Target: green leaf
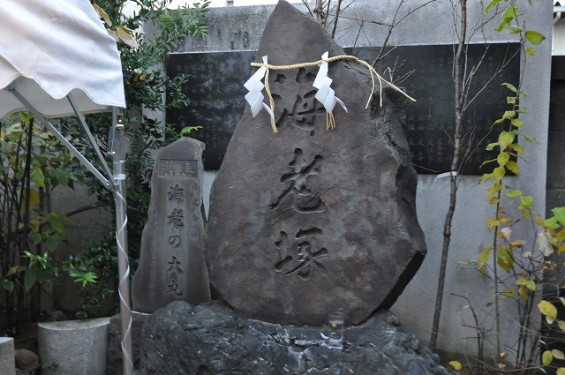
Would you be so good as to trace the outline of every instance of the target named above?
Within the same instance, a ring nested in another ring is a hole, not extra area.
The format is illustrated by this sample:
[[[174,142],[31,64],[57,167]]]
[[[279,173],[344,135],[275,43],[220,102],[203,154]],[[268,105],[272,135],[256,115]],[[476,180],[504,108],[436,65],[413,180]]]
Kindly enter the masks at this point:
[[[516,154],[522,154],[524,151],[524,146],[521,145],[516,143],[514,143],[508,147],[513,150]]]
[[[547,350],[543,352],[542,357],[542,362],[544,366],[549,366],[551,363],[553,359],[553,356],[550,350]]]
[[[42,171],[38,166],[34,167],[31,173],[31,179],[32,181],[36,186],[44,188],[45,186],[45,179],[44,175]]]
[[[486,146],[486,150],[488,151],[492,151],[495,147],[499,145],[499,143],[497,142],[493,142],[495,143],[491,143]]]
[[[11,267],[6,275],[8,277],[16,274],[20,271],[20,267],[18,266],[15,266]]]
[[[29,291],[37,281],[37,273],[33,270],[28,269],[25,273],[24,276],[24,290]]]
[[[514,189],[514,190],[509,191],[505,193],[506,196],[510,198],[515,198],[523,195],[523,193],[522,191],[518,189]]]
[[[561,225],[565,226],[565,207],[556,207],[551,210],[554,216]]]
[[[536,31],[529,30],[525,32],[525,36],[528,42],[529,42],[534,45],[538,45],[542,43],[545,39],[545,36],[540,33]]]
[[[505,119],[512,119],[516,117],[516,112],[512,110],[509,110],[504,112],[502,118]]]
[[[505,82],[500,85],[504,86],[510,90],[515,93],[518,93],[518,89],[513,85],[509,83],[507,83]]]
[[[565,368],[561,367],[557,369],[556,374],[557,375],[565,375]]]
[[[552,349],[551,351],[553,358],[561,360],[565,359],[565,356],[563,352],[557,349]]]
[[[518,165],[515,161],[509,160],[511,161],[508,161],[505,167],[510,171],[516,175],[518,175],[520,174],[520,170]]]
[[[57,247],[59,243],[60,242],[58,238],[55,238],[54,236],[50,236],[46,238],[45,243],[46,246],[49,251],[54,251]]]
[[[505,166],[510,159],[510,154],[506,152],[501,152],[497,157],[497,161],[500,166]]]
[[[3,288],[9,292],[12,292],[14,288],[14,283],[12,281],[5,279],[3,281]]]
[[[510,249],[506,246],[499,246],[497,250],[497,263],[504,271],[509,272],[512,268],[514,260],[512,256],[511,249]]]
[[[521,210],[525,208],[531,208],[533,204],[533,196],[529,195],[525,196],[521,196],[520,199],[520,204],[518,208]]]
[[[565,321],[561,320],[559,320],[558,319],[557,324],[561,331],[565,332]]]
[[[528,280],[525,285],[528,290],[535,292],[537,288],[534,280]]]
[[[503,179],[506,173],[506,171],[504,167],[498,167],[493,170],[492,174],[496,181],[499,181]]]
[[[531,56],[535,56],[536,53],[534,49],[530,47],[527,47],[523,50],[525,50],[525,53]]]
[[[492,250],[492,247],[485,247],[484,249],[479,252],[477,259],[477,263],[479,267],[482,267],[489,261]]]
[[[486,6],[485,11],[485,13],[488,13],[492,7],[493,7],[499,4],[501,0],[493,0]]]
[[[500,133],[498,141],[501,149],[505,149],[514,142],[515,136],[516,135],[511,132],[504,131]]]
[[[557,308],[551,303],[545,300],[541,300],[538,305],[538,310],[539,308],[540,313],[544,315],[548,324],[552,324],[555,320],[557,315]]]
[[[522,299],[522,300],[527,301],[529,298],[529,296],[526,288],[522,286],[518,288],[518,293]]]
[[[524,125],[524,121],[519,118],[514,118],[511,120],[511,124],[515,127],[518,128],[522,128]]]
[[[64,230],[64,222],[66,221],[66,217],[62,214],[57,212],[52,212],[47,215],[46,219],[53,229],[54,229],[58,232],[63,232]]]

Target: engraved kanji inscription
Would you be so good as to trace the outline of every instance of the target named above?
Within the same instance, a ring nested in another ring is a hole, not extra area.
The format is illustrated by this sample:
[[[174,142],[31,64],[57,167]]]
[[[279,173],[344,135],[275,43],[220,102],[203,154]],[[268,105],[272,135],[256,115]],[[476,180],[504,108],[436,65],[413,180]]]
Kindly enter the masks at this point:
[[[183,216],[183,211],[180,209],[173,209],[172,213],[167,216],[169,225],[171,223],[176,227],[180,227],[184,226],[183,220],[184,214]]]
[[[182,296],[183,294],[179,284],[177,280],[173,279],[171,279],[167,285],[167,288],[165,292],[167,294],[174,293],[175,295]]]
[[[175,184],[174,186],[169,187],[168,191],[167,192],[167,196],[169,201],[173,201],[179,203],[183,203],[185,198],[184,189],[183,187],[179,186],[179,184]]]
[[[295,275],[303,281],[307,281],[311,279],[316,270],[324,276],[328,273],[326,267],[321,263],[320,259],[328,255],[328,251],[325,247],[317,248],[315,244],[317,240],[315,234],[322,234],[322,230],[318,228],[312,228],[305,230],[299,230],[296,234],[295,239],[289,239],[287,232],[281,231],[279,239],[274,243],[279,253],[280,260],[275,263],[274,268],[276,272],[281,272],[287,275]]]
[[[183,271],[181,267],[181,263],[176,256],[172,256],[170,260],[168,262],[169,266],[167,270],[168,271],[176,271],[180,273],[183,273]]]
[[[325,111],[322,104],[315,100],[316,90],[312,88],[312,84],[315,78],[315,73],[310,69],[301,68],[294,72],[277,73],[271,86],[272,95],[275,102],[275,106],[276,110],[275,117],[277,128],[281,129],[290,124],[308,132],[311,137],[315,134],[315,122],[318,116],[322,116],[325,120]]]
[[[181,243],[181,239],[180,235],[172,235],[168,237],[168,244],[175,248],[179,246]]]
[[[306,214],[323,212],[326,207],[325,202],[315,193],[310,190],[307,186],[307,179],[311,176],[320,174],[321,170],[321,164],[323,159],[321,155],[315,155],[314,160],[307,164],[301,149],[297,148],[294,153],[294,157],[293,161],[289,163],[289,167],[287,173],[283,174],[281,178],[281,182],[287,184],[286,188],[270,206],[273,209],[278,208],[286,198],[291,199],[293,208],[297,213]]]
[[[174,177],[179,178],[194,177],[198,177],[197,160],[185,160],[165,159],[161,159],[159,165],[158,173],[159,177]]]

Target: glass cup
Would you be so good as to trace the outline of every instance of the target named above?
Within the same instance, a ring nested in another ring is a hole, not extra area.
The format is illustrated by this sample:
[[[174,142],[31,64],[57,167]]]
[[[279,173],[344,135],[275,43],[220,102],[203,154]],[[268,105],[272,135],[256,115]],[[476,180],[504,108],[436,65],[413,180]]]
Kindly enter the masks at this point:
[[[344,312],[340,310],[329,314],[329,333],[327,341],[327,345],[332,348],[343,349],[344,322]]]

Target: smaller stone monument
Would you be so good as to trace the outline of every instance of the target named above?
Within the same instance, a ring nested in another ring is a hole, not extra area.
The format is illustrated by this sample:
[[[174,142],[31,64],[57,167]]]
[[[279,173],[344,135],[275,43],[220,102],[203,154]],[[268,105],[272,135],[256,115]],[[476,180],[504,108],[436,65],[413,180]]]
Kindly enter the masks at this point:
[[[204,243],[204,220],[202,214],[202,192],[203,168],[201,156],[205,146],[202,142],[188,138],[181,138],[158,152],[151,181],[152,191],[148,219],[143,231],[139,266],[132,280],[132,297],[133,309],[140,312],[151,313],[173,301],[181,300],[195,305],[210,300],[210,291],[203,251]]]

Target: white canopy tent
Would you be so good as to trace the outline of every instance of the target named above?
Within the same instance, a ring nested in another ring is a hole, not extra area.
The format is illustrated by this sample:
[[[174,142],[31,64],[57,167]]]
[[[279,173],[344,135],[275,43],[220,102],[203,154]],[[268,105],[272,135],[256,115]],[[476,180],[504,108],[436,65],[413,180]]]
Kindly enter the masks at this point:
[[[123,138],[123,126],[118,119],[118,108],[125,108],[125,102],[121,62],[116,43],[108,34],[97,14],[88,0],[1,0],[0,5],[0,98],[0,120],[13,111],[30,110],[106,187],[112,191],[115,197],[120,286],[119,287],[122,330],[122,350],[124,358],[124,374],[131,374],[133,370],[131,351],[131,318],[129,292],[129,270],[127,254],[126,228],[125,185]],[[99,172],[59,131],[48,119],[76,115],[92,144],[103,170]],[[113,122],[108,145],[114,161],[112,169],[108,166],[82,114],[101,111],[113,111]]]

